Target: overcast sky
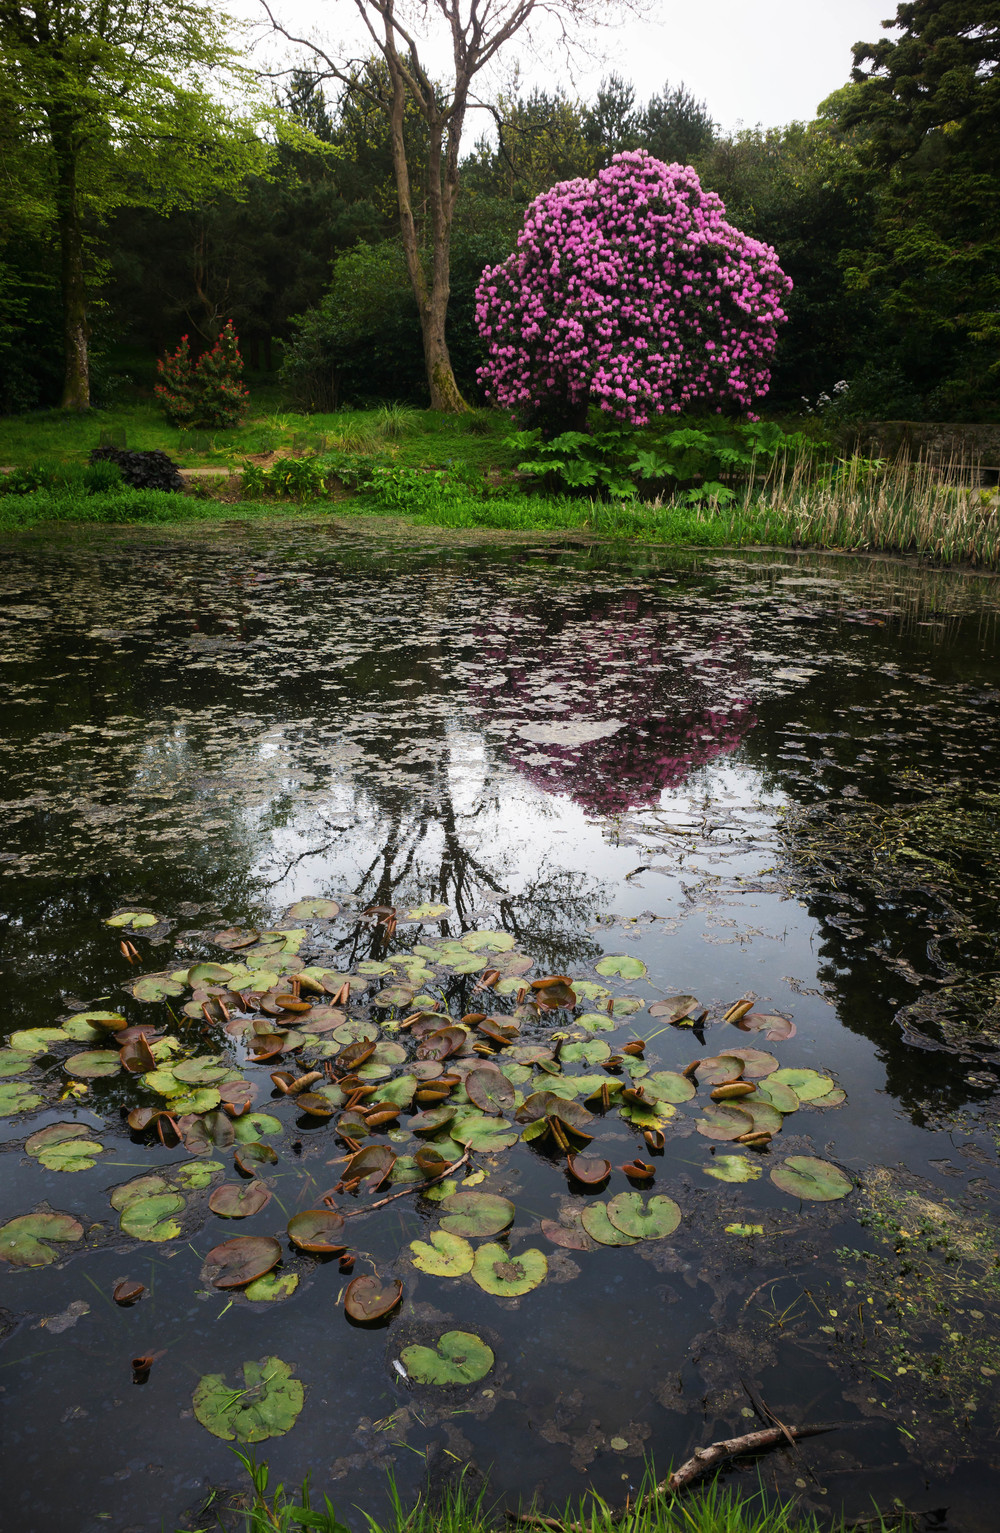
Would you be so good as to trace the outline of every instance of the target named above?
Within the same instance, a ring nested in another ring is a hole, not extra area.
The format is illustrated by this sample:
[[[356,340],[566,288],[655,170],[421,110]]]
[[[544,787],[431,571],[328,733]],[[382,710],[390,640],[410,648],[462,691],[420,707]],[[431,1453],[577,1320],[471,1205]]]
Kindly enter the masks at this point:
[[[603,75],[613,70],[635,83],[641,101],[668,82],[689,87],[723,128],[782,125],[796,119],[812,119],[821,100],[847,81],[852,63],[851,47],[858,40],[873,41],[882,36],[881,20],[895,14],[895,0],[653,0],[646,21],[626,21],[597,35],[603,58],[592,65],[579,58],[570,73],[562,54],[553,53],[541,61],[517,38],[502,57],[502,75],[518,60],[524,82],[549,87],[561,83],[570,95],[593,96]],[[272,0],[277,15],[293,33],[325,40],[334,53],[336,37],[356,36],[352,0]],[[474,112],[468,126],[470,143],[486,126],[485,114]],[[237,0],[237,10],[258,20],[262,12],[254,0]],[[432,48],[427,55],[445,72],[447,53]],[[496,77],[482,84],[487,91],[499,83]]]

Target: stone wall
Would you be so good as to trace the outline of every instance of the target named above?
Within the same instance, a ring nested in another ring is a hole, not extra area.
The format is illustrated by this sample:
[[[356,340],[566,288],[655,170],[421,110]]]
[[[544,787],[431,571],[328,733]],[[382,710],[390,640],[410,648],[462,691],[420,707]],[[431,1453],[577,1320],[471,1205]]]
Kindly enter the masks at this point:
[[[995,482],[1000,474],[1000,424],[929,423],[925,422],[886,421],[865,423],[857,432],[857,449],[867,455],[885,457],[907,456],[914,460],[923,459],[942,469],[965,470],[962,477],[972,473],[983,482]]]

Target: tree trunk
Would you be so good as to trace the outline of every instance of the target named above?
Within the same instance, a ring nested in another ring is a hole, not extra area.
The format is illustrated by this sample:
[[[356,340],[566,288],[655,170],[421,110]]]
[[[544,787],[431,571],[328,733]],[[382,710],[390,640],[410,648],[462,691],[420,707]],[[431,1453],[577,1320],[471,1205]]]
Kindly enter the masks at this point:
[[[76,192],[76,156],[69,133],[53,129],[52,133],[57,175],[57,224],[59,241],[64,312],[65,374],[62,404],[64,410],[82,411],[90,408],[90,394],[87,309],[83,237]]]
[[[467,412],[469,408],[457,385],[450,360],[445,333],[448,291],[440,292],[435,284],[421,311],[421,320],[425,359],[432,409],[453,413]]]

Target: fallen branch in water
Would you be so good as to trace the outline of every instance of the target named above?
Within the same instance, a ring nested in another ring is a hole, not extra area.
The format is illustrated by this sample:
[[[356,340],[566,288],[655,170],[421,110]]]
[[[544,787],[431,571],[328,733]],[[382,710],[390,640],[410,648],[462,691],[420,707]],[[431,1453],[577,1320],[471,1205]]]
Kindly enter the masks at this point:
[[[780,1425],[751,1432],[735,1438],[718,1441],[698,1450],[651,1493],[642,1499],[639,1505],[666,1494],[674,1494],[682,1490],[726,1459],[750,1453],[760,1452],[793,1440],[817,1435],[837,1429],[837,1423],[800,1427]]]
[[[360,1208],[339,1211],[344,1219],[363,1215],[382,1207],[401,1197],[423,1190],[449,1177],[458,1169],[468,1163],[471,1152],[467,1150],[463,1156],[447,1166],[445,1170],[436,1177],[411,1184],[396,1193]]]

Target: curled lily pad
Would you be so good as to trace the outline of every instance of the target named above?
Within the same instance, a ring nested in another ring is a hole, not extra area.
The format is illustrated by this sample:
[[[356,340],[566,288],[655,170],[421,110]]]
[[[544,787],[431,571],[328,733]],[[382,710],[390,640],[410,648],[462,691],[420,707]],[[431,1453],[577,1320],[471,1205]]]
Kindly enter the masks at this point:
[[[473,1247],[462,1236],[440,1229],[430,1233],[427,1241],[415,1240],[410,1243],[413,1263],[417,1268],[432,1275],[446,1277],[459,1277],[472,1270],[474,1255]]]
[[[157,973],[140,977],[131,987],[131,993],[135,999],[145,1002],[157,1002],[183,995],[186,987],[183,982],[172,978],[169,973]]]
[[[826,1095],[834,1089],[834,1081],[829,1077],[811,1069],[793,1069],[786,1068],[775,1071],[769,1078],[769,1083],[782,1084],[789,1087],[794,1091],[800,1102],[807,1102]]]
[[[504,1120],[480,1113],[469,1113],[452,1123],[448,1131],[454,1140],[471,1150],[486,1153],[495,1153],[509,1148],[518,1140],[519,1132]]]
[[[82,1041],[89,1041],[95,1030],[116,1032],[126,1028],[127,1020],[121,1013],[105,1010],[95,1010],[75,1014],[62,1024],[62,1029],[68,1037]]]
[[[662,1195],[651,1196],[645,1206],[640,1192],[622,1192],[610,1200],[607,1206],[608,1218],[614,1227],[635,1238],[648,1239],[664,1238],[675,1230],[680,1222],[681,1214],[679,1206],[669,1197]]]
[[[278,1160],[278,1154],[271,1145],[261,1141],[253,1141],[242,1146],[234,1155],[234,1166],[243,1175],[248,1178],[256,1175],[257,1169],[260,1165],[275,1164]]]
[[[267,1236],[243,1236],[232,1238],[214,1247],[208,1252],[203,1269],[203,1277],[217,1287],[223,1289],[243,1287],[273,1269],[281,1259],[281,1248],[277,1240]]]
[[[651,1073],[643,1079],[643,1087],[647,1096],[652,1097],[658,1101],[673,1104],[680,1104],[692,1099],[695,1094],[695,1087],[692,1080],[677,1072],[663,1070]]]
[[[0,1082],[0,1117],[12,1116],[19,1113],[31,1111],[42,1105],[42,1097],[25,1084],[14,1081]]]
[[[305,1400],[302,1383],[292,1377],[291,1368],[277,1357],[265,1357],[259,1362],[244,1362],[242,1387],[233,1388],[227,1384],[222,1374],[211,1374],[201,1378],[194,1392],[193,1404],[195,1417],[212,1434],[224,1440],[254,1443],[287,1433],[296,1422]]]
[[[476,1249],[472,1270],[472,1278],[485,1291],[501,1297],[517,1297],[534,1289],[544,1281],[548,1273],[548,1262],[543,1252],[532,1248],[513,1256],[497,1244],[487,1244]]]
[[[717,1156],[712,1163],[703,1168],[705,1174],[722,1181],[733,1183],[743,1183],[758,1179],[762,1174],[762,1167],[745,1155],[733,1154]]]
[[[577,1004],[577,996],[566,976],[549,976],[529,982],[533,1003],[544,1009],[556,1009],[561,1008],[574,1009]]]
[[[184,1210],[186,1200],[178,1193],[168,1191],[145,1197],[138,1197],[128,1203],[121,1213],[120,1224],[122,1231],[139,1240],[150,1242],[160,1242],[175,1238],[180,1234],[180,1226],[172,1216]]]
[[[848,1176],[838,1167],[830,1163],[813,1157],[792,1156],[770,1171],[770,1180],[782,1190],[800,1198],[818,1201],[833,1201],[846,1197],[854,1185]]]
[[[490,1347],[473,1333],[455,1330],[443,1333],[435,1348],[412,1344],[401,1351],[401,1361],[410,1378],[418,1384],[441,1386],[465,1385],[477,1382],[488,1374],[494,1364],[494,1354]]]
[[[64,1062],[64,1067],[68,1074],[81,1079],[94,1079],[108,1077],[118,1073],[121,1068],[121,1060],[118,1053],[106,1050],[83,1051],[73,1055]]]
[[[244,1290],[245,1297],[254,1302],[274,1302],[290,1297],[299,1286],[299,1277],[297,1273],[291,1272],[280,1273],[272,1271],[248,1284]]]
[[[52,1264],[62,1253],[57,1248],[80,1240],[83,1236],[83,1226],[74,1218],[67,1214],[48,1212],[40,1212],[17,1217],[0,1228],[0,1259],[14,1266],[37,1267]]]
[[[300,1212],[290,1219],[287,1226],[288,1238],[300,1249],[315,1254],[336,1254],[346,1249],[347,1241],[343,1237],[345,1222],[341,1215],[330,1209],[312,1209]]]
[[[241,1218],[251,1216],[265,1207],[272,1197],[271,1190],[263,1183],[254,1179],[243,1183],[224,1183],[213,1191],[209,1199],[209,1207],[213,1213],[226,1218]]]
[[[754,1132],[754,1119],[750,1113],[742,1108],[724,1104],[707,1104],[696,1124],[698,1132],[708,1138],[721,1141],[731,1141],[745,1134]]]
[[[633,955],[607,955],[596,963],[596,972],[606,977],[611,976],[618,976],[624,979],[635,979],[644,977],[648,972],[645,963]]]
[[[448,1199],[441,1221],[441,1229],[454,1235],[476,1238],[497,1234],[513,1221],[515,1210],[514,1205],[507,1199],[493,1194],[470,1191],[458,1191]]]
[[[403,1285],[399,1280],[382,1280],[377,1274],[359,1276],[351,1281],[344,1294],[345,1313],[358,1324],[372,1323],[385,1317],[398,1305],[402,1297]]]
[[[48,1169],[54,1171],[76,1172],[92,1169],[96,1162],[96,1157],[103,1152],[104,1146],[88,1137],[90,1130],[82,1124],[71,1122],[52,1123],[26,1139],[25,1147],[26,1153],[36,1158]]]
[[[696,997],[691,995],[679,995],[665,998],[650,1005],[649,1010],[652,1016],[666,1018],[668,1023],[675,1023],[692,1017],[698,1009],[699,1003]]]
[[[567,1167],[574,1180],[586,1186],[599,1187],[611,1173],[611,1163],[606,1158],[570,1154],[567,1158]]]
[[[31,1068],[33,1061],[33,1055],[9,1049],[0,1050],[0,1079],[16,1076],[26,1072]]]
[[[293,919],[314,920],[332,920],[339,914],[341,907],[337,901],[319,898],[310,898],[297,901],[287,912],[289,918]]]
[[[585,1232],[600,1244],[614,1247],[638,1244],[638,1238],[630,1236],[617,1228],[609,1219],[607,1205],[601,1201],[587,1206],[582,1210],[581,1221]]]

